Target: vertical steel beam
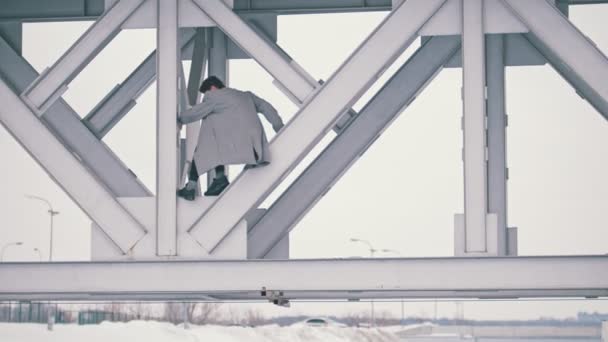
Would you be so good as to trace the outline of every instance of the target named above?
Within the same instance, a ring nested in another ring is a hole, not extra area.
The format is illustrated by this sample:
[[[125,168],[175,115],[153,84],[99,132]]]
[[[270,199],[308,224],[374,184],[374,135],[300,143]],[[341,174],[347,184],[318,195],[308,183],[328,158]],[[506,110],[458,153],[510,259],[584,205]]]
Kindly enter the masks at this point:
[[[488,178],[488,211],[497,215],[498,230],[497,239],[497,254],[502,256],[507,255],[507,185],[506,130],[507,125],[505,103],[505,62],[504,35],[494,34],[486,36],[486,70],[487,94],[487,134],[488,156],[487,166]]]
[[[179,139],[177,128],[177,117],[179,100],[178,87],[179,77],[180,50],[178,46],[178,0],[157,0],[157,16],[158,20],[157,37],[157,153],[156,209],[157,217],[156,223],[157,227],[157,255],[176,255],[177,249],[177,207],[176,191],[178,184],[178,161]]]
[[[418,31],[437,10],[444,4],[445,0],[408,0],[392,12],[314,95],[276,137],[270,144],[271,164],[262,168],[252,169],[242,173],[232,184],[195,223],[189,231],[200,244],[209,251],[213,251],[223,239],[243,218],[247,213],[258,205],[305,156],[333,126],[345,109],[350,107],[377,78],[418,36]]]
[[[218,76],[227,86],[229,83],[229,72],[227,52],[227,36],[219,28],[209,28],[211,35],[211,46],[209,52],[208,76]],[[210,170],[207,174],[207,185],[210,185],[215,177],[215,170]],[[228,175],[228,166],[225,166],[226,175]]]
[[[549,2],[545,0],[502,0],[519,18],[531,31],[526,37],[575,88],[579,94],[589,101],[604,117],[608,119],[608,69],[608,60],[592,41],[581,32],[556,8]]]
[[[145,228],[130,215],[120,204],[109,191],[92,176],[83,164],[71,153],[51,133],[36,116],[9,87],[3,78],[0,82],[0,122],[7,130],[22,146],[49,174],[83,210],[91,219],[97,223],[114,243],[125,253],[137,243],[146,233]]]
[[[212,41],[209,56],[209,76],[216,76],[226,83],[228,83],[228,69],[227,46],[227,37],[220,29],[216,28],[210,28],[211,32]]]
[[[189,75],[187,87],[189,103],[192,106],[196,104],[200,96],[199,87],[205,73],[205,69],[207,65],[209,51],[207,39],[208,28],[197,28],[194,38],[194,43],[191,66]]]
[[[38,79],[34,81],[30,88],[26,90],[22,96],[33,110],[42,115],[67,89],[67,85],[119,32],[122,24],[145,0],[122,0],[117,2],[86,31],[78,40],[47,72],[43,72]]]
[[[209,57],[208,34],[209,30],[206,28],[197,28],[195,36],[191,62],[191,66],[189,75],[187,88],[188,100],[189,105],[193,106],[197,104],[200,97],[199,87],[204,76]],[[198,121],[186,125],[185,158],[185,166],[184,171],[188,171],[191,165],[192,160],[198,141],[201,123]],[[197,191],[200,189],[197,185]]]
[[[104,143],[99,141],[81,122],[78,114],[66,103],[61,99],[50,107],[46,115],[41,118],[53,132],[64,143],[65,147],[80,158],[82,163],[86,165],[105,185],[117,197],[139,197],[150,196],[150,192]],[[34,68],[22,57],[17,54],[4,40],[0,38],[0,73],[6,82],[18,93],[24,90],[30,82],[38,76]]]
[[[104,137],[128,112],[132,108],[136,105],[136,101],[139,97],[153,82],[156,78],[156,51],[154,51],[120,84],[115,87],[104,99],[93,108],[83,121],[92,132],[100,139]],[[182,29],[180,38],[183,51],[191,44],[195,31],[190,29]]]
[[[483,0],[462,0],[462,49],[463,71],[463,111],[464,149],[465,243],[465,252],[487,252],[486,237],[487,191],[486,151],[486,110],[485,57],[483,11]]]
[[[287,236],[297,223],[358,159],[377,138],[414,100],[434,78],[443,67],[460,49],[460,39],[456,37],[440,36],[428,39],[418,50],[395,74],[348,125],[337,136],[325,149],[271,206],[249,233],[249,258],[265,258],[283,238]]]

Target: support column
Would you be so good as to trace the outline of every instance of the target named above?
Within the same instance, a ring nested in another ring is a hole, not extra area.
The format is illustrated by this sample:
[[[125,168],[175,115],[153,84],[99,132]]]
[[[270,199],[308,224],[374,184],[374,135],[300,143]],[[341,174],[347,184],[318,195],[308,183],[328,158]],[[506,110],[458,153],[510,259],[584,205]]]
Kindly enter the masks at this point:
[[[488,176],[488,212],[497,214],[497,255],[507,255],[507,182],[506,147],[506,131],[507,121],[505,105],[505,82],[504,35],[493,34],[486,37],[486,57],[487,61],[486,70],[487,94],[487,127],[488,163],[487,168]]]
[[[157,0],[158,25],[157,34],[157,168],[156,210],[157,218],[157,254],[167,256],[176,255],[177,245],[177,202],[176,193],[178,185],[178,164],[179,136],[177,126],[177,116],[179,100],[178,88],[178,63],[181,63],[180,52],[178,45],[178,0]]]
[[[462,49],[463,71],[463,119],[464,149],[463,153],[464,165],[464,222],[457,223],[456,235],[464,235],[464,254],[473,253],[488,253],[487,208],[487,160],[486,137],[486,106],[485,47],[483,13],[483,0],[467,0],[462,2]]]
[[[228,72],[227,43],[227,37],[218,27],[208,29],[211,30],[211,45],[209,55],[208,76],[215,76],[222,80],[227,87],[229,83],[228,80],[229,75]],[[215,176],[215,171],[212,170],[207,173],[207,185],[210,185]],[[228,176],[228,167],[226,164],[225,168],[226,176]]]
[[[198,28],[195,35],[191,66],[188,79],[187,90],[188,102],[191,107],[198,103],[200,96],[199,88],[204,77],[209,56],[208,39],[208,29],[204,28]],[[198,138],[200,131],[200,120],[186,125],[185,154],[186,154],[184,171],[187,172],[190,168],[193,156],[198,142]],[[200,192],[200,186],[197,186],[197,192]]]

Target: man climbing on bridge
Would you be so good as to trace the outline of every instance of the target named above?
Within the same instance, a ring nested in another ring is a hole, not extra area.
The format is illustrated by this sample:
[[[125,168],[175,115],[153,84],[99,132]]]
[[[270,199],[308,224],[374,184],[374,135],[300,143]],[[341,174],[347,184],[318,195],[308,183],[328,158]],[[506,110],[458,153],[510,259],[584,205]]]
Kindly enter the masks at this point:
[[[197,146],[192,161],[186,186],[178,191],[178,195],[188,200],[194,200],[197,183],[200,174],[215,169],[215,177],[204,196],[217,196],[229,185],[224,165],[231,164],[246,164],[245,169],[266,165],[270,162],[268,142],[260,120],[257,114],[261,112],[272,125],[276,133],[285,125],[276,110],[271,104],[248,91],[242,91],[226,87],[219,78],[212,76],[203,81],[200,90],[204,95],[203,101],[180,114],[178,120],[182,125],[202,120]]]

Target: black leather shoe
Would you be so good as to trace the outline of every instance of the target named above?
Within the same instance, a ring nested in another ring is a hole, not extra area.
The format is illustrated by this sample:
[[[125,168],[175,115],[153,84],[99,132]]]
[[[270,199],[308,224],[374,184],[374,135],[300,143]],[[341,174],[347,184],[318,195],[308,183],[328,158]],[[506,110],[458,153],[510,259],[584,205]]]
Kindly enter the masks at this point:
[[[194,201],[196,192],[195,193],[195,189],[189,190],[185,187],[177,191],[177,195],[189,201]]]
[[[208,190],[203,194],[206,196],[218,196],[229,184],[229,182],[226,176],[221,176],[223,177],[215,178],[212,183],[208,188]]]

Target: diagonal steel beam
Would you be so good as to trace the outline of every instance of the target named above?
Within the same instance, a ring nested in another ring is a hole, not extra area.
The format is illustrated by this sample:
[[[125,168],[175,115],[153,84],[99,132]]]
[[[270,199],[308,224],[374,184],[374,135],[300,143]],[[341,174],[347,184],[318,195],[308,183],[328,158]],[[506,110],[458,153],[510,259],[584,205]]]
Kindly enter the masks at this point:
[[[249,23],[237,15],[221,1],[199,1],[199,7],[209,16],[220,24],[219,26],[231,40],[245,51],[269,72],[276,79],[272,82],[297,106],[301,107],[320,85],[315,79],[285,53],[273,40],[266,36],[263,29],[259,28],[253,23]],[[334,130],[338,133],[357,113],[350,108],[336,123]]]
[[[213,251],[230,230],[237,225],[247,213],[261,203],[264,199],[303,158],[330,129],[345,109],[350,107],[357,99],[376,79],[412,42],[418,35],[418,31],[431,16],[444,4],[445,0],[410,0],[405,2],[388,16],[369,37],[320,89],[312,97],[271,143],[270,148],[273,162],[268,166],[243,172],[190,229],[190,233],[206,250]]]
[[[547,59],[562,76],[572,84],[580,95],[584,97],[608,120],[608,67],[608,58],[596,47],[594,43],[581,32],[547,0],[502,0],[529,29],[530,33],[525,36]]]
[[[122,83],[118,85],[99,102],[83,120],[89,129],[101,140],[128,112],[132,108],[136,105],[136,101],[139,97],[153,82],[156,78],[156,58],[157,52],[153,51]],[[191,29],[181,29],[181,41],[182,53],[189,48],[192,43],[195,31]]]
[[[253,58],[287,90],[290,92],[293,98],[302,103],[309,97],[318,86],[317,82],[307,74],[293,61],[288,56],[277,49],[273,43],[266,39],[253,28],[249,25],[221,0],[192,0],[203,12],[219,25],[220,29]]]
[[[81,161],[107,186],[114,196],[123,197],[134,197],[151,196],[150,192],[104,143],[99,141],[81,122],[79,117],[69,105],[61,99],[50,107],[46,115],[41,118],[54,132],[72,153],[76,154]],[[0,74],[4,79],[16,92],[20,93],[33,80],[38,76],[34,68],[22,57],[15,52],[4,40],[0,37]]]
[[[249,243],[248,258],[264,258],[283,237],[287,236],[297,223],[358,159],[377,138],[413,101],[426,87],[444,66],[460,49],[460,38],[451,36],[437,36],[427,40],[368,103],[350,125],[343,130],[272,205],[248,234]]]
[[[86,168],[43,124],[12,90],[2,78],[0,82],[0,122],[16,139],[23,147],[47,172],[82,209],[92,220],[96,222],[114,243],[125,253],[139,241],[146,233],[145,228],[130,215],[113,196]]]
[[[42,73],[22,95],[27,104],[40,116],[67,90],[67,85],[120,31],[122,25],[129,17],[146,0],[122,0],[117,2],[94,23],[57,61],[51,68]]]

